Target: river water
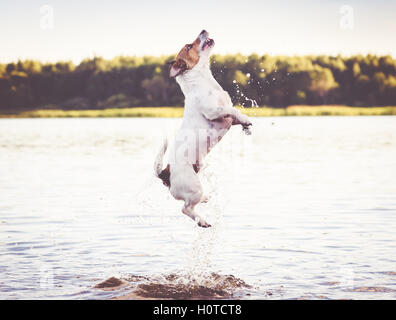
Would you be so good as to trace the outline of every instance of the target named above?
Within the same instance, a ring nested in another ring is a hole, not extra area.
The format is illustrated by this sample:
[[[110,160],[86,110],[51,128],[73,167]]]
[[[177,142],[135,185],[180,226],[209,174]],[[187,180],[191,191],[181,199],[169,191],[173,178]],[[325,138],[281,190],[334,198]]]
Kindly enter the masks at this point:
[[[244,135],[239,127],[234,127],[212,151],[200,175],[205,190],[211,197],[209,203],[197,205],[197,210],[214,227],[203,230],[181,213],[182,203],[173,199],[166,188],[153,174],[153,161],[165,134],[171,138],[181,119],[0,119],[0,299],[66,299],[155,298],[318,299],[396,299],[396,117],[282,117],[277,118],[254,118],[251,137]],[[122,286],[102,289],[94,287],[113,276]]]

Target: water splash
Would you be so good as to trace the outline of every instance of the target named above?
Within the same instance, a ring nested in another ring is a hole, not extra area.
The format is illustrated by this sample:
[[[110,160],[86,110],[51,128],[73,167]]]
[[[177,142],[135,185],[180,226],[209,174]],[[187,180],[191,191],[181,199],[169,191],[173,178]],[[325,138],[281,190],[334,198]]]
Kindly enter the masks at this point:
[[[116,296],[115,299],[127,300],[128,299],[218,299],[241,298],[250,295],[249,291],[254,288],[241,279],[231,275],[223,275],[213,272],[207,275],[204,281],[198,281],[195,279],[191,279],[179,272],[152,276],[140,276],[132,275],[128,276],[123,279],[118,279],[113,277],[95,286],[98,289],[106,290],[103,284],[108,282],[122,284],[129,292],[120,296]],[[112,289],[120,289],[120,286],[117,286]]]
[[[229,180],[229,172],[232,172],[230,159],[229,144],[221,145],[209,155],[205,165],[200,172],[200,177],[206,194],[210,195],[209,203],[201,204],[195,210],[212,224],[212,228],[204,229],[194,225],[188,232],[190,241],[181,241],[177,238],[171,239],[169,245],[185,255],[180,271],[176,274],[167,274],[160,276],[145,276],[138,279],[134,276],[133,281],[136,285],[135,294],[141,297],[184,298],[202,297],[213,298],[223,298],[232,296],[232,287],[237,285],[232,283],[243,283],[243,281],[233,276],[223,276],[213,272],[216,268],[212,265],[216,251],[221,248],[222,241],[218,241],[221,235],[224,210],[229,202],[227,198],[231,192],[222,189],[229,187],[223,180],[226,176]],[[166,201],[171,205],[178,206],[171,213],[182,219],[189,219],[180,214],[179,203],[174,200],[156,177],[150,175],[134,197],[135,206],[139,207],[143,218],[146,217],[142,223],[146,223],[150,216],[158,216],[160,208]],[[121,283],[113,279],[109,283],[109,285]],[[172,201],[167,201],[165,197]]]
[[[248,98],[249,97],[245,97],[245,101],[250,101],[251,103],[251,107],[254,108],[252,107],[257,107],[257,108],[259,107],[256,101],[256,100]]]
[[[244,98],[245,101],[249,101],[251,104],[250,108],[251,107],[259,107],[256,100],[255,99],[251,99],[248,97],[246,95],[240,88],[239,85],[235,79],[234,78],[233,82],[236,86],[236,91],[237,95],[240,95],[240,97]],[[251,78],[251,74],[249,73],[248,73],[245,75],[249,78]],[[248,84],[250,84],[250,81],[248,81]],[[242,106],[243,107],[245,107],[243,103]]]
[[[205,165],[200,174],[202,184],[206,194],[210,195],[209,203],[201,204],[197,208],[198,213],[213,225],[208,229],[199,228],[196,224],[194,228],[193,240],[190,247],[186,252],[186,263],[184,267],[184,272],[190,280],[200,282],[205,281],[207,275],[213,267],[212,260],[214,253],[221,243],[219,239],[222,230],[223,214],[227,202],[222,201],[222,197],[224,190],[219,190],[219,185],[223,185],[221,182],[221,177],[211,165]],[[218,163],[222,159],[216,159]]]

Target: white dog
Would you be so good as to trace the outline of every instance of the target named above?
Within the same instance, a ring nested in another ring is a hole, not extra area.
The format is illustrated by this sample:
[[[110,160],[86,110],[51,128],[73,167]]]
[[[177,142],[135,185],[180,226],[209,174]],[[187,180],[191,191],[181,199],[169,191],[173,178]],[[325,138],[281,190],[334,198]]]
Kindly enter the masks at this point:
[[[173,197],[178,200],[184,200],[182,212],[197,222],[200,227],[210,227],[210,225],[195,212],[194,208],[197,204],[209,200],[203,193],[201,184],[197,174],[202,166],[203,160],[208,153],[233,125],[241,124],[246,134],[250,134],[249,126],[252,124],[248,117],[233,107],[231,99],[214,78],[210,70],[209,63],[210,53],[214,45],[214,41],[208,37],[208,33],[204,29],[193,43],[185,45],[178,54],[176,60],[172,62],[170,70],[170,77],[176,78],[185,97],[184,116],[181,127],[176,134],[175,141],[170,151],[169,164],[163,170],[163,158],[167,148],[167,139],[164,143],[155,161],[155,173],[169,189]]]

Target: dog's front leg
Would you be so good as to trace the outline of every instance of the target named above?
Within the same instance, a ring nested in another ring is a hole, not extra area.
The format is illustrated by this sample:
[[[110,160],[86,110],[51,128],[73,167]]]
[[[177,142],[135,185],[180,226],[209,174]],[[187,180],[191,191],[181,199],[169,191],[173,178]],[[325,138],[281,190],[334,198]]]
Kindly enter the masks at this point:
[[[207,108],[202,110],[203,114],[208,120],[213,121],[226,117],[230,117],[234,120],[232,124],[240,124],[244,127],[247,127],[252,125],[252,124],[249,118],[245,115],[241,113],[235,108],[231,106],[227,107],[223,107],[211,108]]]
[[[203,112],[204,116],[209,120],[210,120],[214,121],[223,119],[226,117],[231,117],[232,119],[232,125],[242,125],[244,133],[248,135],[250,135],[251,134],[250,127],[252,124],[249,118],[245,115],[241,113],[235,108],[231,106],[232,107],[219,107],[216,109],[204,109]]]
[[[245,117],[248,119],[248,123],[247,121],[240,121],[240,117],[235,117],[231,118],[233,119],[232,125],[242,125],[243,132],[247,135],[251,135],[251,132],[250,127],[252,124],[247,116],[239,112],[240,111],[232,107],[240,116]]]

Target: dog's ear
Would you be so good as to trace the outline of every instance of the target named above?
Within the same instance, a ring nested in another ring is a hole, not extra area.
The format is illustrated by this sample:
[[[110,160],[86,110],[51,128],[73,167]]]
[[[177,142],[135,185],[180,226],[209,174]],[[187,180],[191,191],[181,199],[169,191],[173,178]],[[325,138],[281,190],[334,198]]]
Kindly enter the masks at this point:
[[[170,77],[173,78],[179,75],[185,71],[186,69],[187,71],[187,65],[185,61],[181,59],[177,59],[176,61],[172,62],[170,69]]]

